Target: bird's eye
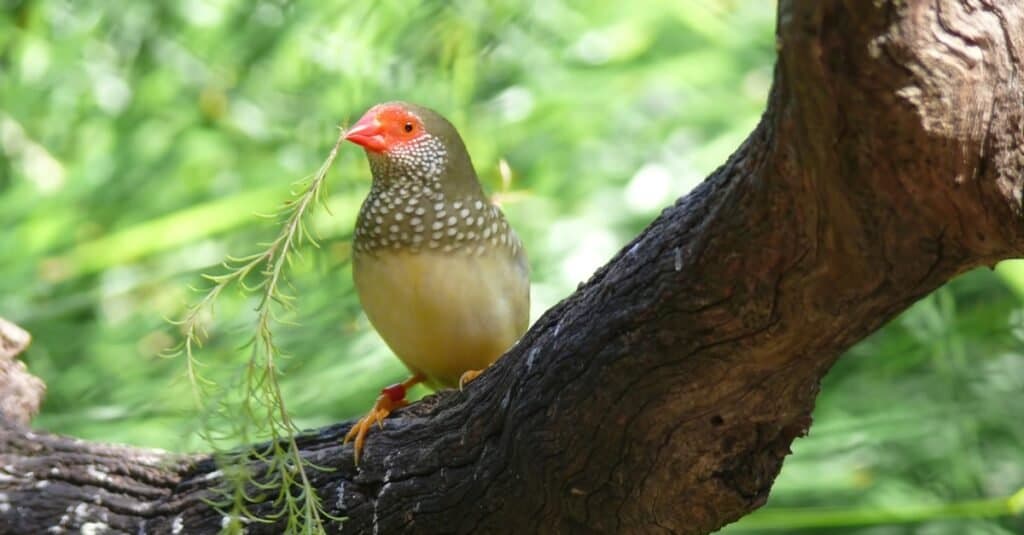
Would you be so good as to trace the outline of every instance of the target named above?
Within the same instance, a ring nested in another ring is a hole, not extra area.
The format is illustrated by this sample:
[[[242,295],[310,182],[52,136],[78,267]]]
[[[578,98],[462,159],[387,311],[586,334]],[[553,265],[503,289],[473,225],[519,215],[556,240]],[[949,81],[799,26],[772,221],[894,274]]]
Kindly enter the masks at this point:
[[[404,126],[404,131],[408,133],[413,131],[413,125],[411,122],[407,122]]]

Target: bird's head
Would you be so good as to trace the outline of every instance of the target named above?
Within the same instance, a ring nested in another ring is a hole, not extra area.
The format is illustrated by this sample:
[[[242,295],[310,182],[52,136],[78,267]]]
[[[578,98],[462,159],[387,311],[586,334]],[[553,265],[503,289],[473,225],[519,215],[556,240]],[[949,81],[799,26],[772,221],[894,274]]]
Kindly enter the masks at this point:
[[[413,142],[427,134],[423,118],[414,110],[412,105],[399,102],[377,104],[366,112],[346,133],[346,139],[363,147],[369,152],[380,153],[387,153]]]
[[[363,147],[366,151],[375,180],[386,183],[392,183],[410,180],[429,185],[439,182],[460,182],[470,179],[475,183],[476,177],[463,142],[454,126],[437,112],[421,106],[403,102],[388,102],[371,107],[346,133],[345,139]]]

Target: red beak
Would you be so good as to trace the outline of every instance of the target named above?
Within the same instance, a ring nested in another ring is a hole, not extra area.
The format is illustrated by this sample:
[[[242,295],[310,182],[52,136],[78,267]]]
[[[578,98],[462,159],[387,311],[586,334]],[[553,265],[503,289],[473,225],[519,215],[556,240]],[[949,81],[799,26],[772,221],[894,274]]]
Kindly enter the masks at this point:
[[[364,115],[360,120],[347,131],[345,139],[364,147],[367,150],[377,152],[383,152],[386,148],[385,138],[382,132],[380,123],[377,121],[376,114],[371,110]]]

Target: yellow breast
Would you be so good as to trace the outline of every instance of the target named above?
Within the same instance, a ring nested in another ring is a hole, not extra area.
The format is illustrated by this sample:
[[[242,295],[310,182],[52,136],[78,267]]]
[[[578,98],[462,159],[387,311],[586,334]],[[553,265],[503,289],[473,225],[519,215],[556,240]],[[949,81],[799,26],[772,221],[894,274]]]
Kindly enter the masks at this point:
[[[380,250],[367,254],[357,254],[353,261],[353,273],[358,294],[369,320],[395,354],[415,373],[422,373],[435,382],[447,386],[456,385],[462,373],[468,370],[485,368],[510,348],[526,329],[529,321],[529,282],[524,257],[511,255],[506,247],[479,255],[422,251]]]

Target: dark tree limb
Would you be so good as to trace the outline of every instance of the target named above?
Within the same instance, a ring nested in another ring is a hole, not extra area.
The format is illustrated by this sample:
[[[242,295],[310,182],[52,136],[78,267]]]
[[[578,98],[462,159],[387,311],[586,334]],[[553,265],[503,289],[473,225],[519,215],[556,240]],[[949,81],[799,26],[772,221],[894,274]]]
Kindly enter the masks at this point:
[[[1024,4],[1016,0],[780,1],[779,7],[775,80],[762,122],[731,158],[692,193],[670,207],[577,292],[546,313],[510,353],[464,392],[444,392],[401,412],[373,435],[358,470],[352,463],[350,447],[339,445],[347,424],[323,429],[302,438],[303,451],[315,462],[337,468],[314,476],[329,510],[349,517],[344,533],[512,532],[707,533],[762,506],[793,440],[807,431],[820,380],[841,353],[923,296],[961,272],[1024,253],[1021,194],[1024,165],[1024,88],[1020,75],[1024,50]],[[11,427],[0,433],[0,525],[12,533],[39,532],[53,525],[76,530],[90,522],[131,533],[211,533],[220,526],[221,517],[200,499],[220,480],[210,461],[83,443]],[[250,523],[249,533],[276,533],[280,528]]]

